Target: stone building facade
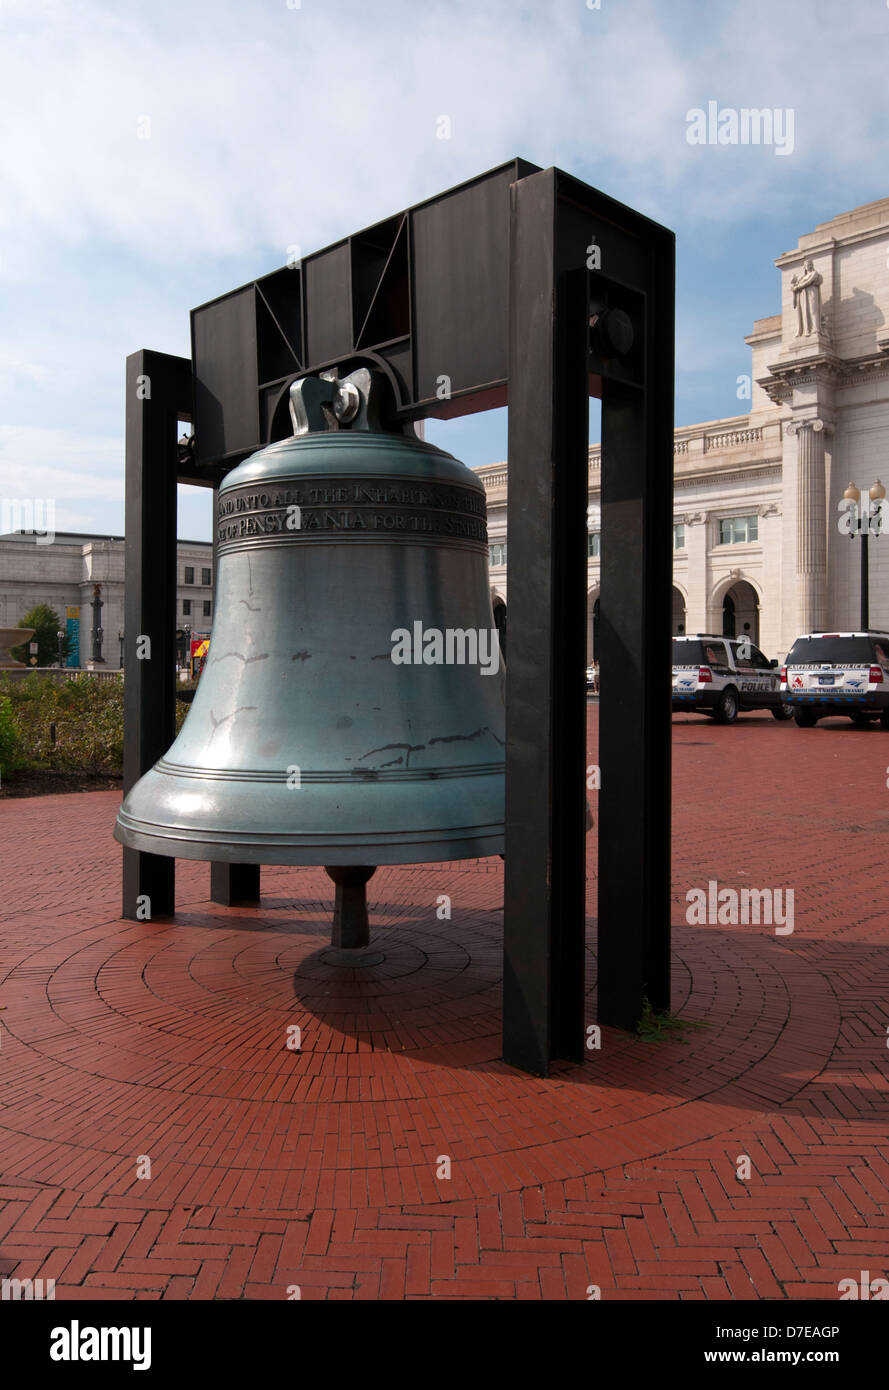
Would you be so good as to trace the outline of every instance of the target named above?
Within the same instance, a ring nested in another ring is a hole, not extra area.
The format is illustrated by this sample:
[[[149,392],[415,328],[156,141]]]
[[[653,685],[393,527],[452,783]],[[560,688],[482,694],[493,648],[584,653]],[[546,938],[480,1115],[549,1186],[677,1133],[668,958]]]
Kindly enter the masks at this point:
[[[750,380],[738,379],[738,392],[749,391],[750,413],[676,429],[674,447],[674,514],[663,522],[674,527],[673,631],[748,633],[769,656],[782,657],[799,633],[816,629],[853,630],[859,627],[860,536],[841,528],[843,492],[852,480],[864,495],[879,479],[889,490],[889,197],[840,215],[800,238],[797,248],[778,257],[781,285],[781,313],[756,321],[746,341],[753,353]],[[506,464],[480,467],[488,499],[492,597],[496,614],[507,604]],[[599,576],[600,447],[589,452],[588,650],[594,656]],[[870,628],[889,628],[889,536],[869,538]]]
[[[34,606],[44,602],[58,613],[63,630],[76,633],[75,658],[67,664],[83,668],[92,665],[93,602],[97,584],[103,607],[99,611],[103,633],[102,669],[119,669],[122,663],[124,636],[124,538],[59,532],[50,539],[33,531],[0,535],[0,627],[13,627]],[[183,664],[187,659],[188,638],[210,635],[213,607],[212,542],[180,541],[178,545],[176,625],[182,636],[178,643]]]

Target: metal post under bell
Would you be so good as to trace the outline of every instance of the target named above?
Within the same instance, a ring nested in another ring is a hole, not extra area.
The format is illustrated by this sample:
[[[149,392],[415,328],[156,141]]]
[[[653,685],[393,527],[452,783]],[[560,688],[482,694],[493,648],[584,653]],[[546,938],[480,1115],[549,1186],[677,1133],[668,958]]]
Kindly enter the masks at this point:
[[[330,866],[325,869],[336,887],[331,943],[335,947],[357,949],[367,946],[369,942],[369,927],[366,894],[366,884],[375,871],[375,867],[353,866]]]

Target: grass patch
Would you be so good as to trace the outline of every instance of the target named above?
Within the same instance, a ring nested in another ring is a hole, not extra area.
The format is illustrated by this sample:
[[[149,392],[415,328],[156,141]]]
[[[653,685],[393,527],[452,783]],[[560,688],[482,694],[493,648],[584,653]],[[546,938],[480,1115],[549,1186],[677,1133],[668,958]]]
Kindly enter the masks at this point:
[[[671,1040],[685,1043],[689,1040],[684,1035],[685,1031],[702,1029],[707,1026],[704,1022],[679,1017],[667,1010],[655,1012],[647,996],[643,1001],[643,1009],[642,1016],[637,1026],[636,1034],[639,1039],[646,1042],[657,1042]]]

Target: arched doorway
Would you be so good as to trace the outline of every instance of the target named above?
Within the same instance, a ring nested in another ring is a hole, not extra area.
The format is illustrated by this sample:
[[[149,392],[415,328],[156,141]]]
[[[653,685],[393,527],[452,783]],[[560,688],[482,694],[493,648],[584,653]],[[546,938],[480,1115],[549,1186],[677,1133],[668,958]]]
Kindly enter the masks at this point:
[[[505,662],[507,654],[506,648],[507,642],[507,611],[505,603],[497,597],[493,604],[493,612],[494,624],[498,634],[501,654]]]
[[[744,580],[737,580],[724,594],[722,604],[722,634],[731,637],[740,637],[747,636],[754,645],[759,645],[759,600],[756,591],[750,583]]]
[[[672,624],[671,631],[673,636],[684,635],[686,630],[686,607],[684,597],[679,589],[674,585],[672,589]]]
[[[596,591],[590,591],[587,597],[587,636],[586,649],[588,666],[598,659],[598,631],[600,608],[599,595],[593,596]]]

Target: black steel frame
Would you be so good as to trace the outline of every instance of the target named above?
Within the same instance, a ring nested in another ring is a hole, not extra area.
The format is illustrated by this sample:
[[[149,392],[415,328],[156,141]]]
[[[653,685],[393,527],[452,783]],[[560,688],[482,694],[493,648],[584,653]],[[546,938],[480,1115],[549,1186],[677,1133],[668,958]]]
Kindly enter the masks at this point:
[[[448,418],[508,403],[509,649],[507,703],[503,1028],[503,1059],[534,1074],[546,1075],[553,1059],[581,1060],[585,1046],[586,749],[585,668],[588,397],[602,398],[602,480],[598,844],[598,1021],[632,1029],[648,1000],[656,1010],[670,1006],[670,627],[673,434],[674,241],[672,233],[561,171],[515,160],[192,311],[192,359],[141,351],[127,359],[127,430],[125,790],[163,754],[173,737],[177,481],[213,487],[253,450],[288,433],[287,390],[295,376],[364,361],[387,373],[399,419]],[[123,915],[134,918],[174,912],[174,860],[124,849]],[[210,896],[222,903],[260,900],[257,866],[213,864]],[[630,318],[635,341],[617,346],[589,327],[616,310]],[[178,421],[193,419],[195,446],[183,461],[177,450]],[[151,660],[138,659],[137,640],[151,637]]]

